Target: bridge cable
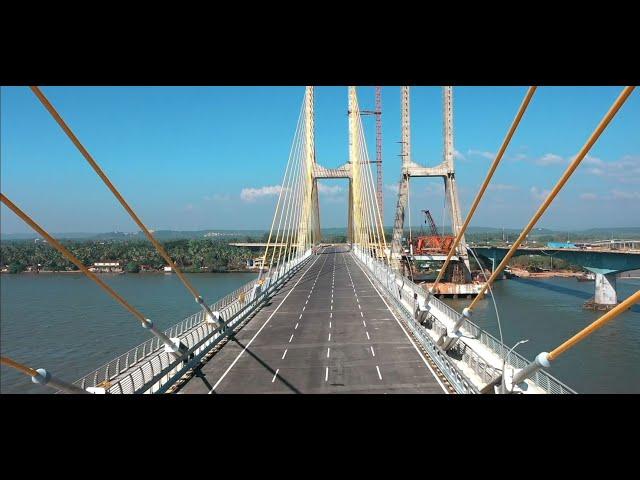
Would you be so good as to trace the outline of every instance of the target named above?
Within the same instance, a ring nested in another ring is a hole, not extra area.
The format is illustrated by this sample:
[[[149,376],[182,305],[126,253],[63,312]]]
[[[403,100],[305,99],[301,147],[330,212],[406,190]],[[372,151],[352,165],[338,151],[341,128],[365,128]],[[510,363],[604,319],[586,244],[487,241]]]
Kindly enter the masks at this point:
[[[434,283],[430,288],[432,293],[436,293],[438,284],[444,275],[447,267],[461,240],[490,182],[497,167],[501,161],[504,154],[537,88],[537,86],[530,86],[523,100],[507,134],[503,141],[502,145],[495,158],[489,170],[481,187],[476,196],[467,216],[450,249],[446,259]]]
[[[83,273],[97,284],[140,321],[143,327],[150,330],[152,334],[165,344],[170,350],[174,350],[176,346],[166,335],[158,330],[153,323],[103,281],[92,272],[75,256],[64,246],[41,227],[2,193],[0,193],[0,201],[4,204],[33,229],[37,232],[44,238],[69,261],[78,267]]]
[[[382,256],[386,258],[386,244],[379,206],[376,202],[372,204],[372,199],[375,195],[375,190],[373,186],[373,176],[369,159],[361,116],[355,87],[349,87],[350,106],[349,110],[352,118],[351,133],[351,156],[350,161],[352,165],[354,202],[353,206],[356,242],[372,256]]]
[[[635,303],[640,303],[640,289],[631,296],[611,310],[603,315],[597,320],[554,349],[550,353],[542,352],[537,355],[534,360],[520,370],[516,370],[510,382],[510,387],[504,380],[504,371],[503,374],[503,386],[508,392],[513,390],[513,386],[517,385],[536,374],[539,369],[550,367],[550,362],[555,360],[562,354],[583,340],[628,309]]]
[[[39,373],[34,369],[15,361],[5,356],[0,356],[0,364],[4,364],[17,370],[27,375],[32,377],[36,377]]]
[[[94,170],[143,232],[159,253],[176,273],[183,284],[190,292],[194,296],[196,301],[211,319],[217,319],[220,324],[224,324],[220,317],[215,315],[204,301],[199,293],[173,261],[164,248],[155,238],[128,204],[110,180],[83,145],[80,142],[57,111],[39,88],[35,86],[29,87],[51,115]]]
[[[277,206],[264,255],[264,264],[266,264],[269,251],[269,245],[273,236],[276,219],[278,219],[278,225],[275,231],[275,241],[272,251],[271,258],[268,263],[270,271],[271,270],[276,252],[278,248],[278,259],[283,249],[287,246],[286,241],[283,248],[284,237],[279,242],[281,227],[284,216],[284,212],[289,204],[291,196],[290,193],[290,186],[292,177],[293,165],[297,156],[297,152],[299,144],[300,132],[302,127],[304,107],[304,102],[299,114],[298,123],[294,135],[288,160],[280,192]],[[262,269],[258,278],[262,277]]]
[[[539,208],[501,262],[475,298],[468,307],[468,311],[470,312],[487,290],[489,284],[493,282],[506,266],[526,237],[566,183],[616,114],[634,90],[635,86],[627,86],[623,90],[603,118],[580,151],[568,167],[551,192]]]
[[[635,304],[640,302],[640,289],[632,295],[595,321],[550,352],[547,357],[549,361],[553,361],[568,350],[608,323],[625,311],[629,309]]]
[[[282,202],[283,193],[285,190],[285,180],[288,174],[296,138],[300,127],[302,112],[302,108],[300,111],[298,120],[294,134],[294,142],[292,142],[291,148],[286,167],[284,177],[278,197],[278,201],[276,205],[276,210],[272,222],[263,258],[263,267],[266,262],[266,259],[268,255],[269,248],[274,230],[276,220],[278,217],[279,209],[284,208],[284,204]],[[262,278],[263,269],[261,269],[259,273],[258,279]],[[277,242],[275,242],[274,249],[276,248]]]
[[[36,370],[32,368],[11,359],[5,356],[0,356],[0,364],[6,365],[31,377],[33,382],[49,386],[52,388],[61,390],[66,393],[81,394],[88,394],[89,392],[75,385],[54,377],[44,369],[40,369]]]

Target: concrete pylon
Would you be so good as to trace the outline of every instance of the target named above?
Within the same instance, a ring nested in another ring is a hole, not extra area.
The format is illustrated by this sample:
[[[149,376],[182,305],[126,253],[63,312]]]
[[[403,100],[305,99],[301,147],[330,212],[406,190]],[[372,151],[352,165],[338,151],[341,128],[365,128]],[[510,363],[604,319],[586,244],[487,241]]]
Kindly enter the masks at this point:
[[[618,301],[617,299],[616,280],[617,272],[605,274],[596,273],[595,284],[595,290],[594,303],[599,306],[606,306],[608,307],[617,305]]]
[[[404,229],[405,212],[408,204],[409,181],[411,177],[440,177],[444,179],[446,197],[452,225],[453,234],[457,235],[460,231],[462,224],[455,178],[453,130],[453,110],[452,87],[448,86],[443,87],[444,155],[443,161],[435,167],[424,167],[414,162],[411,153],[410,110],[410,91],[408,86],[402,86],[401,91],[402,156],[402,168],[391,248],[391,261],[394,268],[399,272],[402,253],[402,237]],[[463,236],[458,247],[457,253],[465,266],[464,271],[465,279],[468,283],[471,279],[470,267],[465,237]]]

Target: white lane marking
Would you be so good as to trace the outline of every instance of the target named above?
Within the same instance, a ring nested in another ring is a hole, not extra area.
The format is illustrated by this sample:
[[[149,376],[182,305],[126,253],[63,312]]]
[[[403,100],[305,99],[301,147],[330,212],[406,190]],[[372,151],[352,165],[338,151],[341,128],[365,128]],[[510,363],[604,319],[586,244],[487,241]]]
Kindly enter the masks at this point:
[[[274,383],[279,371],[279,369],[277,369],[273,377],[272,382],[273,383]]]
[[[308,298],[305,303],[305,305],[308,304]]]
[[[325,374],[325,382],[328,381],[328,367],[326,367]]]
[[[329,328],[333,327],[332,326],[332,322],[330,320],[329,324]]]
[[[303,313],[306,308],[306,306],[307,305],[303,306]]]
[[[300,314],[299,319],[302,319],[303,314]]]
[[[294,336],[294,334],[292,334],[289,340],[289,342],[290,344]]]
[[[294,328],[295,331],[298,327],[299,323],[296,323],[295,327]]]
[[[328,347],[327,354],[327,358],[329,358],[330,354],[330,347]]]
[[[364,317],[362,310],[360,313],[362,318],[363,317]]]
[[[284,359],[287,353],[288,349],[285,349],[285,350],[283,354],[282,359]]]
[[[445,387],[437,375],[429,364],[424,356],[408,333],[402,325],[395,314],[390,307],[383,296],[378,289],[374,284],[371,279],[361,266],[357,264],[360,269],[365,275],[374,289],[397,322],[400,327],[423,360],[425,364],[443,390],[445,394],[449,394],[448,390]]]
[[[261,327],[237,356],[231,364],[212,388],[208,393],[211,394],[217,387],[237,362],[246,350],[269,322],[274,315],[275,315],[291,293],[294,291],[297,286],[308,272],[311,267],[313,267],[320,257],[318,256],[314,261],[307,269],[300,278],[283,299],[278,306],[272,313]],[[326,264],[326,258],[325,261]]]
[[[329,333],[328,337],[328,341],[331,341],[331,333]]]
[[[374,356],[375,358],[375,353],[373,347],[373,346],[370,347],[373,358]]]
[[[379,366],[376,365],[377,372],[380,380],[382,380],[381,372],[380,371]]]
[[[331,300],[331,303],[333,303],[333,297]]]
[[[370,336],[368,332],[369,331],[366,331],[367,339],[370,340]]]
[[[331,310],[333,310],[333,305],[331,305]]]
[[[362,321],[365,328],[366,328],[366,323],[364,320]]]
[[[332,318],[332,312],[330,312],[330,318]]]
[[[358,307],[361,311],[361,307],[359,303],[358,302]]]

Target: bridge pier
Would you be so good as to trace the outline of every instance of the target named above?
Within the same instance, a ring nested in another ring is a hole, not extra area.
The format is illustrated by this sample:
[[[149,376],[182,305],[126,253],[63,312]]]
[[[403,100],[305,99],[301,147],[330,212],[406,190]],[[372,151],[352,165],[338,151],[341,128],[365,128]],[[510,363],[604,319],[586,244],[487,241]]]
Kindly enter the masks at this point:
[[[618,304],[616,286],[616,280],[617,272],[605,274],[599,273],[596,272],[595,285],[595,290],[594,303],[596,308],[600,306],[610,308]]]

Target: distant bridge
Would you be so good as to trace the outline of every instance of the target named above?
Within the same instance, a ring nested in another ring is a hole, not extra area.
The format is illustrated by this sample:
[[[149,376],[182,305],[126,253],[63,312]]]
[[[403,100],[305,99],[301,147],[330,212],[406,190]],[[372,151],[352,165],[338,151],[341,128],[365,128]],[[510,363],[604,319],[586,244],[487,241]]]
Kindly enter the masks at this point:
[[[616,275],[621,272],[640,269],[640,250],[616,250],[601,248],[593,249],[569,248],[519,247],[513,256],[532,255],[544,255],[565,260],[572,264],[580,266],[596,274],[595,291],[594,299],[597,304],[617,304]],[[478,255],[491,261],[493,265],[500,264],[511,247],[483,246],[476,246],[472,248]]]

